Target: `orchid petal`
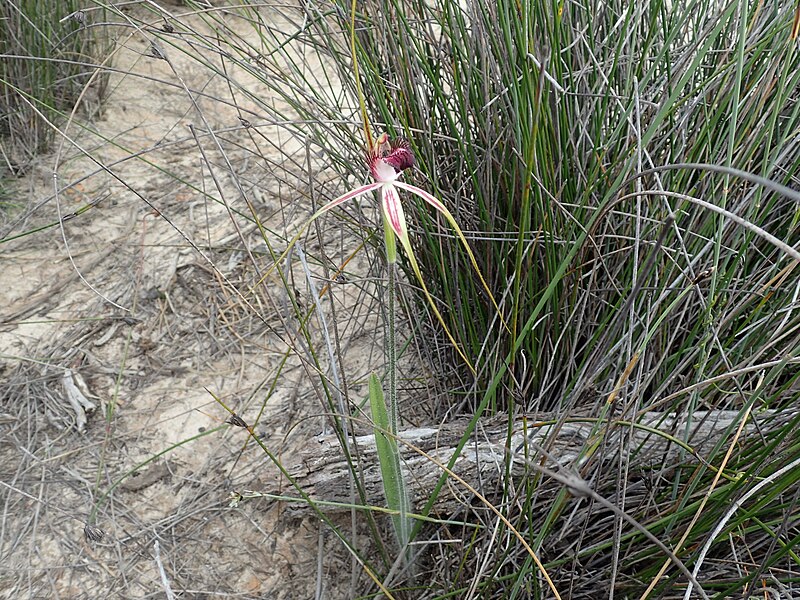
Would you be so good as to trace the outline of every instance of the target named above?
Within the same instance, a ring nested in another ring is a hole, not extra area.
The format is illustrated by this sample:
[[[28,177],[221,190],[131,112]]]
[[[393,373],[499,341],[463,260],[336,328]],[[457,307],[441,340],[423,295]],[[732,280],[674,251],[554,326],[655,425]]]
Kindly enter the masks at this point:
[[[326,204],[315,213],[303,227],[299,233],[300,233],[312,222],[321,215],[335,207],[349,200],[355,199],[378,188],[382,183],[374,182],[349,191]]]
[[[460,227],[452,215],[442,202],[426,191],[418,187],[398,181],[393,184],[421,198],[445,217],[449,224],[456,233],[460,241],[467,253],[473,267],[499,316],[501,321],[507,330],[509,329],[505,321],[501,311],[482,274],[472,251]]]
[[[286,249],[281,255],[259,280],[256,285],[267,279],[275,268],[278,265],[284,260],[303,233],[310,224],[319,217],[333,208],[349,200],[353,200],[374,190],[383,185],[382,183],[374,182],[349,191],[326,204],[310,217],[308,221],[302,226],[288,244]]]
[[[372,177],[378,182],[382,183],[391,182],[397,179],[401,174],[388,162],[382,158],[378,158],[373,161],[370,167]]]
[[[383,159],[399,173],[414,166],[415,162],[414,155],[407,140],[402,139],[398,139],[390,145],[390,152]]]
[[[368,154],[368,165],[372,176],[377,182],[388,183],[396,180],[404,170],[411,168],[414,164],[414,155],[407,140],[401,139],[390,141],[385,132],[377,140]]]
[[[452,223],[457,226],[454,219],[445,206],[445,205],[432,195],[421,188],[407,183],[400,182],[396,182],[396,186],[404,189],[420,197],[445,216],[449,222],[452,218]]]

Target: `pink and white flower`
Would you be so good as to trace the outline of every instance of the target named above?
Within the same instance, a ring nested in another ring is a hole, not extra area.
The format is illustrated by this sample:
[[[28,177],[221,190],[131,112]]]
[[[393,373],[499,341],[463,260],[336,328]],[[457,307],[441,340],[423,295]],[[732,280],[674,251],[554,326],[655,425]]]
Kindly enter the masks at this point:
[[[474,256],[461,229],[450,212],[441,202],[428,192],[416,186],[400,181],[403,172],[413,167],[415,163],[414,154],[407,140],[403,139],[390,140],[388,134],[382,133],[373,144],[367,155],[368,168],[374,181],[349,191],[326,204],[311,217],[307,225],[323,214],[349,200],[353,200],[375,190],[380,191],[382,213],[386,226],[385,231],[387,250],[387,258],[391,264],[396,261],[395,236],[400,242],[435,315],[444,328],[449,339],[469,367],[474,368],[450,333],[426,286],[410,242],[406,220],[399,193],[401,189],[419,197],[441,214],[456,233],[466,251],[475,270],[504,324],[502,314],[481,273]],[[299,238],[305,226],[289,244],[290,248]]]
[[[408,234],[405,216],[398,192],[398,188],[403,188],[430,203],[439,211],[445,207],[421,188],[398,181],[404,170],[414,167],[414,156],[409,144],[405,139],[390,140],[385,132],[375,142],[367,155],[367,165],[374,181],[350,191],[333,200],[320,209],[310,220],[313,220],[331,209],[347,201],[356,199],[372,191],[380,189],[382,213],[390,227],[405,248]]]

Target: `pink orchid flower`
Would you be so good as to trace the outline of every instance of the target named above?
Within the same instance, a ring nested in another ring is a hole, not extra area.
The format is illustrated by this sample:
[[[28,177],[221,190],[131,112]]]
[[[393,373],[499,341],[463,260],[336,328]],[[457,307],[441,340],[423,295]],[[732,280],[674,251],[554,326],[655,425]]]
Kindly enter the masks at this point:
[[[411,246],[404,212],[398,191],[402,189],[421,198],[443,216],[456,233],[467,253],[472,264],[504,325],[502,314],[481,273],[476,260],[461,229],[450,212],[441,202],[428,192],[418,187],[399,180],[404,170],[414,167],[415,159],[409,143],[403,139],[390,140],[387,134],[383,133],[374,143],[367,156],[369,170],[374,181],[347,192],[328,203],[316,212],[289,244],[289,249],[298,240],[306,226],[323,214],[349,200],[353,200],[375,190],[380,190],[382,214],[384,218],[387,255],[389,263],[396,263],[396,249],[395,236],[400,241],[415,274],[437,319],[443,327],[449,339],[467,365],[474,371],[474,367],[458,345],[447,327],[426,286]]]
[[[408,243],[408,232],[404,213],[397,189],[402,188],[419,196],[447,216],[449,212],[438,200],[420,188],[398,181],[403,171],[414,166],[414,156],[407,141],[402,139],[390,141],[386,132],[377,139],[367,155],[368,166],[374,181],[344,194],[328,203],[312,216],[311,221],[335,207],[349,200],[356,199],[372,191],[380,188],[382,213],[386,221],[405,249]]]

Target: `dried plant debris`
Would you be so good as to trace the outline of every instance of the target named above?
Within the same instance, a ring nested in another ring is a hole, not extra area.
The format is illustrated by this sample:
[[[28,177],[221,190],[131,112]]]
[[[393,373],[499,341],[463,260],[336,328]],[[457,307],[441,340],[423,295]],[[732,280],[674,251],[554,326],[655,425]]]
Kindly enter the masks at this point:
[[[62,376],[62,384],[64,389],[66,400],[74,412],[75,418],[75,425],[80,434],[85,431],[87,420],[87,413],[92,412],[97,409],[97,405],[87,398],[89,395],[88,388],[84,379],[79,373],[70,369],[66,369]]]
[[[102,541],[105,535],[104,531],[97,527],[87,523],[84,527],[84,534],[87,540],[91,542],[97,542]]]
[[[78,371],[54,365],[31,363],[21,363],[12,373],[7,384],[0,394],[0,408],[10,409],[15,405],[20,415],[27,414],[27,418],[41,418],[50,425],[61,431],[73,429],[81,433],[85,433],[89,415],[96,410],[97,404],[91,399],[96,397],[91,394],[83,377]]]

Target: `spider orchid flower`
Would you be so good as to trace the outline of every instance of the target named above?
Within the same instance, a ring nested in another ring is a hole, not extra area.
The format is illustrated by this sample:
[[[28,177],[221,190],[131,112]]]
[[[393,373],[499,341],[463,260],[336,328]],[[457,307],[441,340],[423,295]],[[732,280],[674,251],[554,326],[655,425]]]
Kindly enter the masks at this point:
[[[383,216],[387,258],[390,264],[396,263],[396,240],[400,241],[414,272],[437,319],[443,327],[449,339],[467,365],[474,371],[473,367],[449,331],[426,286],[410,242],[406,220],[399,194],[400,189],[419,197],[441,214],[456,233],[467,253],[472,264],[504,325],[502,314],[481,273],[473,253],[461,229],[450,212],[441,202],[428,192],[416,186],[400,181],[400,177],[404,171],[414,166],[415,160],[409,142],[403,139],[390,140],[387,134],[383,133],[376,140],[366,156],[373,182],[349,191],[333,200],[317,211],[309,220],[306,226],[325,213],[349,200],[354,200],[376,190],[380,190],[381,206]],[[290,248],[299,238],[305,226],[290,243]]]

